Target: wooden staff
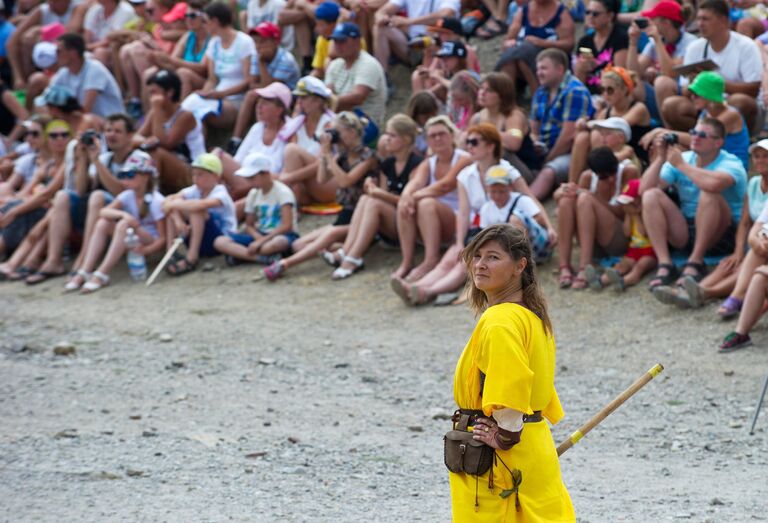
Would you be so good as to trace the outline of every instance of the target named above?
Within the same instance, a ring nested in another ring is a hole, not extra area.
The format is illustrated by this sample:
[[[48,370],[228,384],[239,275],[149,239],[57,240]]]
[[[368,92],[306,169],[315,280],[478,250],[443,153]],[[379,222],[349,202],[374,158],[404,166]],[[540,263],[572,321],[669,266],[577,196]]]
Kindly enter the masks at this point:
[[[590,431],[656,376],[663,371],[663,366],[660,364],[656,364],[629,387],[603,408],[586,423],[577,430],[571,434],[571,436],[560,444],[557,449],[558,456],[560,456],[574,445],[580,440]]]
[[[183,238],[179,237],[175,239],[175,240],[153,272],[148,280],[147,279],[146,286],[148,287],[151,285],[160,273],[167,264],[170,259],[180,246],[183,242]]]

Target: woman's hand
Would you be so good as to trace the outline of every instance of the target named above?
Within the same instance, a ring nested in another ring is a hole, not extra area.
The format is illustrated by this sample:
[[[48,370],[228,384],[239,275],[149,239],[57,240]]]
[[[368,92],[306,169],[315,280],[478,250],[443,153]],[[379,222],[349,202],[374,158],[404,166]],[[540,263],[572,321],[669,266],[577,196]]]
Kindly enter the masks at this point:
[[[321,146],[321,153],[324,155],[330,155],[332,152],[331,134],[327,132],[323,132],[319,138],[319,142]]]
[[[500,434],[500,429],[493,419],[487,418],[479,418],[474,425],[473,435],[473,439],[481,442],[497,450],[507,450],[520,440],[515,441],[511,438],[508,445],[501,442],[501,438],[506,438]],[[506,433],[511,434],[507,431],[503,431]]]
[[[580,117],[576,122],[575,127],[577,132],[584,131],[588,131],[587,118],[583,117]]]
[[[548,237],[548,246],[552,247],[556,246],[559,238],[557,233],[555,229],[551,227],[547,229]]]
[[[743,261],[744,255],[739,253],[735,253],[721,260],[718,265],[728,272],[731,272],[737,268],[741,263]]]
[[[667,130],[663,128],[658,128],[652,130],[648,132],[640,139],[638,143],[642,147],[647,151],[653,143],[656,137],[661,135],[663,133]]]
[[[369,177],[365,179],[363,187],[363,191],[365,194],[372,195],[378,188],[373,178]]]

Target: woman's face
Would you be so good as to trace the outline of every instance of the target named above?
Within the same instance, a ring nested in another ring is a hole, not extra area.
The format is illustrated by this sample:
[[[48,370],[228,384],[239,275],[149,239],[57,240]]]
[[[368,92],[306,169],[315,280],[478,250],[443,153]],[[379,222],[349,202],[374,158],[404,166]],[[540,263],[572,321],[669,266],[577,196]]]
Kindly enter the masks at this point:
[[[500,103],[500,99],[499,94],[491,89],[487,82],[483,82],[480,87],[478,93],[478,104],[482,107],[488,108],[491,107],[497,107]]]
[[[753,163],[755,169],[758,174],[763,177],[768,177],[768,151],[767,151],[761,147],[755,147],[753,151],[751,156]]]
[[[457,72],[459,70],[459,66],[460,62],[458,57],[443,57],[439,59],[441,68],[444,72],[453,73]]]
[[[267,123],[277,123],[281,118],[284,111],[282,104],[278,101],[271,99],[263,98],[259,98],[257,103],[256,112],[256,117],[257,121]]]
[[[148,180],[149,174],[136,171],[133,176],[126,177],[122,178],[119,175],[118,177],[122,183],[126,190],[130,190],[139,191],[146,188]]]
[[[611,79],[603,79],[601,82],[601,90],[603,98],[609,106],[615,106],[617,102],[624,99],[627,94],[625,86],[619,84]]]
[[[185,21],[187,28],[191,31],[197,31],[204,25],[203,18],[204,12],[192,9],[188,9],[185,14]]]
[[[610,24],[612,17],[603,4],[595,1],[588,2],[586,13],[586,26],[596,29],[601,29]]]
[[[28,124],[27,129],[25,136],[25,140],[33,150],[38,150],[42,144],[43,130],[41,126],[37,122],[33,122]]]
[[[210,18],[206,14],[203,18],[203,22],[208,31],[210,35],[215,36],[220,36],[222,28],[217,19]]]
[[[307,95],[298,97],[298,102],[300,110],[305,113],[318,113],[324,110],[325,106],[325,100],[319,96],[313,95]]]
[[[146,3],[145,11],[150,20],[156,23],[162,23],[162,16],[167,13],[167,9],[162,5],[151,0]]]
[[[494,145],[487,142],[478,134],[472,133],[467,136],[465,145],[465,149],[469,152],[471,159],[476,162],[489,159],[493,157]]]
[[[426,138],[428,146],[436,155],[451,149],[453,144],[453,135],[450,130],[445,125],[439,124],[435,124],[426,129]]]
[[[339,132],[341,144],[349,150],[353,149],[357,147],[361,144],[361,137],[354,128],[346,125],[341,124],[337,124],[336,128]]]
[[[387,150],[390,154],[394,154],[403,150],[409,143],[407,139],[398,134],[395,130],[393,126],[387,125],[384,135],[387,139]]]
[[[70,138],[71,134],[68,128],[64,126],[54,126],[47,130],[47,140],[51,152],[58,153],[62,153],[65,151]]]
[[[520,278],[520,275],[525,268],[526,262],[524,258],[520,260],[514,260],[511,256],[498,242],[491,240],[480,246],[473,256],[472,265],[472,276],[475,287],[487,294],[496,292],[509,287],[511,282]]]
[[[451,90],[451,96],[454,104],[458,106],[467,106],[472,104],[472,100],[469,94],[464,89],[460,88],[455,88]]]

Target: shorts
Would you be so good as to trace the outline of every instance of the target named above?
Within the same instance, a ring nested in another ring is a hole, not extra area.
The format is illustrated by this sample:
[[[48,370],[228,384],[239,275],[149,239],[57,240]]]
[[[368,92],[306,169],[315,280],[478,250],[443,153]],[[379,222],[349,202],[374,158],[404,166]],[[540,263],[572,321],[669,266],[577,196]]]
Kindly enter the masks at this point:
[[[238,244],[247,247],[254,241],[254,238],[248,234],[235,232],[231,232],[226,235]],[[288,241],[288,246],[287,251],[290,251],[293,244],[299,237],[299,234],[291,230],[290,232],[279,235],[285,237]],[[260,230],[260,234],[266,234],[268,233]]]
[[[617,219],[615,222],[614,233],[608,245],[603,246],[596,242],[595,242],[593,258],[619,257],[626,254],[628,246],[628,241],[623,232],[623,224]]]
[[[214,240],[218,237],[224,235],[220,227],[210,216],[206,221],[203,236],[201,243],[199,255],[201,257],[212,257],[221,254],[214,248]],[[189,246],[189,236],[187,236],[184,241],[187,246]]]
[[[88,207],[88,201],[90,197],[95,191],[91,192],[84,196],[80,196],[77,192],[71,190],[67,190],[70,203],[70,218],[74,229],[79,232],[84,232],[85,225]],[[114,201],[114,196],[109,192],[102,190],[97,190],[102,193],[104,200],[104,206],[108,205]]]
[[[45,216],[47,209],[43,208],[38,208],[30,211],[17,217],[7,226],[0,230],[0,235],[3,240],[6,254],[10,255],[21,243],[34,226]],[[4,213],[21,204],[23,200],[13,200],[0,207],[0,212]]]
[[[542,169],[547,168],[551,168],[555,173],[556,183],[561,184],[568,181],[569,170],[571,161],[571,154],[569,153],[557,157],[545,164]]]
[[[543,48],[537,46],[527,41],[520,41],[513,47],[504,50],[501,54],[494,68],[495,71],[500,71],[502,67],[515,60],[519,60],[524,62],[535,75],[536,69],[536,57]]]
[[[732,254],[735,248],[736,232],[738,225],[733,219],[727,229],[718,240],[715,245],[705,252],[705,257],[710,256],[715,257],[720,256],[724,256]],[[686,221],[688,226],[688,241],[683,249],[686,254],[690,254],[694,248],[696,227],[695,226],[695,219],[686,217]]]
[[[541,262],[549,258],[551,254],[551,250],[549,244],[549,240],[548,231],[531,217],[518,210],[514,210],[512,214],[524,223],[534,256],[535,261]]]
[[[336,219],[332,225],[335,226],[341,226],[350,225],[354,209],[347,208],[343,208],[337,215]]]
[[[649,111],[651,118],[653,124],[653,120],[657,123],[662,121],[662,119],[659,108],[657,104],[654,86],[648,82],[644,82],[645,98],[645,104]],[[679,85],[678,86],[678,90],[680,90]]]
[[[637,262],[644,257],[651,257],[656,260],[655,252],[653,248],[649,246],[650,247],[630,247],[627,251],[624,256]]]

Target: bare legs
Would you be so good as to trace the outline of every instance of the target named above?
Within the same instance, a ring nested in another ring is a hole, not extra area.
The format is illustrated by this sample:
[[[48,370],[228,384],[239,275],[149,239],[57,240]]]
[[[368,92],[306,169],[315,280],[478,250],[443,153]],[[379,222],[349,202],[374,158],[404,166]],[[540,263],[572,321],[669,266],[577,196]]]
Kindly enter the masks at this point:
[[[410,281],[418,280],[432,270],[440,260],[440,243],[451,241],[455,233],[455,214],[451,208],[434,198],[423,198],[416,203],[416,213],[411,216],[403,206],[398,207],[397,225],[401,248],[402,258],[401,264],[392,276],[397,277],[408,277]],[[423,262],[411,271],[415,251],[417,233],[421,236],[425,252]]]
[[[333,179],[320,185],[317,180],[318,159],[296,144],[291,143],[286,146],[284,154],[283,170],[278,179],[289,186],[296,196],[299,205],[305,205],[317,202],[326,203],[335,201],[337,184]]]
[[[763,265],[756,269],[751,279],[744,301],[737,325],[736,332],[743,335],[747,335],[760,318],[763,312],[763,306],[766,299],[766,292],[768,289],[768,266]]]
[[[397,227],[395,217],[396,210],[394,206],[379,199],[364,195],[359,200],[352,218],[348,235],[343,248],[347,256],[360,259],[371,244],[376,234],[380,231],[390,238],[397,238]],[[352,270],[357,267],[350,262],[342,261],[341,268]]]

